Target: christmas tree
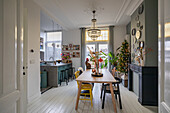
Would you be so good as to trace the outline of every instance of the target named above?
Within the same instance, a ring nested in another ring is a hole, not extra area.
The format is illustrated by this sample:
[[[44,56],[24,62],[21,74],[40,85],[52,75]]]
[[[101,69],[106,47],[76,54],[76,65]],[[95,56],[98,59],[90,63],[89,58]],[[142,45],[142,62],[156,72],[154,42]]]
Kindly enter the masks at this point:
[[[128,63],[129,59],[128,61],[129,57],[129,45],[126,39],[125,41],[124,39],[124,42],[123,42],[121,47],[120,45],[118,57],[118,61],[117,70],[122,73],[125,73],[126,76],[128,72]]]

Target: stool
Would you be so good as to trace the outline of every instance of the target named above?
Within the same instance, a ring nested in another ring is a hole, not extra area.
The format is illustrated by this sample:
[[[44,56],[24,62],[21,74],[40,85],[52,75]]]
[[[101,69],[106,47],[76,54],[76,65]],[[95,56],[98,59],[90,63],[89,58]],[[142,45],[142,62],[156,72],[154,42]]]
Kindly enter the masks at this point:
[[[65,79],[69,82],[69,69],[66,69]]]
[[[75,67],[71,67],[71,76],[74,80],[75,76],[74,75],[75,71]]]
[[[62,83],[64,78],[66,81],[66,85],[68,85],[67,80],[66,76],[65,78],[66,72],[66,70],[61,70],[60,73],[60,87],[61,85],[61,81]]]
[[[74,68],[70,67],[69,70],[69,77],[71,77],[73,81],[73,71],[72,69]]]

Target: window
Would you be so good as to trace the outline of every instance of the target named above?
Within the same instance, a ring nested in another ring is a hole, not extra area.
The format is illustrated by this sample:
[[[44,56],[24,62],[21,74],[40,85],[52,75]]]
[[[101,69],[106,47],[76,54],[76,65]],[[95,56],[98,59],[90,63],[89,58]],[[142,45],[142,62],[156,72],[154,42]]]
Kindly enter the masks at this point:
[[[108,41],[109,39],[109,30],[104,29],[106,30],[101,30],[101,36],[97,38],[98,39],[94,41]],[[88,42],[93,41],[89,36],[88,38],[88,34],[86,30],[86,41]]]
[[[87,47],[89,47],[93,52],[97,51],[101,51],[105,53],[106,54],[108,54],[108,48],[109,34],[109,30],[108,29],[102,30],[101,29],[101,34],[100,38],[99,36],[97,40],[93,41],[92,41],[90,37],[89,38],[86,30],[86,53],[85,52],[86,57],[84,58],[89,58],[90,60],[90,56],[88,56],[89,52],[88,48]],[[91,68],[94,68],[94,62],[90,61],[88,62],[91,64]],[[100,57],[102,57],[101,55]]]
[[[45,60],[48,61],[61,60],[61,51],[62,53],[61,48],[62,36],[62,32],[47,32],[46,44],[44,45],[46,45],[45,56]]]

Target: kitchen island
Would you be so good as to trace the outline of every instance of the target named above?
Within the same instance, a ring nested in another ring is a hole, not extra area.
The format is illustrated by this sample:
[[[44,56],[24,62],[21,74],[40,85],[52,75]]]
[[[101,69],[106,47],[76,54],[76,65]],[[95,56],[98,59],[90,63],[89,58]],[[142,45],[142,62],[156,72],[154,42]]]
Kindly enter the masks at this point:
[[[48,87],[58,87],[58,84],[61,82],[59,81],[61,70],[64,70],[72,67],[72,63],[64,63],[60,62],[62,63],[55,63],[57,64],[51,63],[45,63],[47,64],[41,63],[40,69],[42,70],[40,71],[47,71],[47,81]]]

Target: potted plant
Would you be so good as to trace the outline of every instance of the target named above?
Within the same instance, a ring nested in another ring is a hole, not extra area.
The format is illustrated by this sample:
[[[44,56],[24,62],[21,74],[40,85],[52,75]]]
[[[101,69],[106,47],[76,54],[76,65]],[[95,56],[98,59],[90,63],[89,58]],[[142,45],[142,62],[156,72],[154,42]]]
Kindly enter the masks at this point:
[[[120,71],[120,72],[125,74],[126,76],[128,72],[128,61],[130,60],[128,60],[130,52],[129,51],[129,45],[127,41],[125,40],[122,44],[122,46],[120,46],[119,51],[118,57],[118,61],[117,70]]]
[[[108,55],[110,58],[109,62],[111,63],[111,69],[112,69],[117,66],[118,56],[117,58],[118,54],[116,56],[114,53],[110,52],[109,53]]]
[[[127,87],[128,83],[127,80],[128,82],[128,69],[129,55],[130,54],[129,49],[129,45],[127,41],[125,40],[120,47],[118,56],[118,60],[117,69],[120,74],[120,75],[123,74],[123,76],[121,76],[122,82],[125,87]]]

